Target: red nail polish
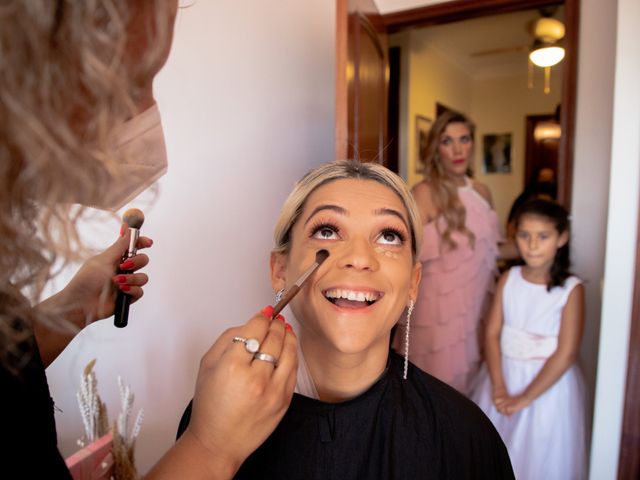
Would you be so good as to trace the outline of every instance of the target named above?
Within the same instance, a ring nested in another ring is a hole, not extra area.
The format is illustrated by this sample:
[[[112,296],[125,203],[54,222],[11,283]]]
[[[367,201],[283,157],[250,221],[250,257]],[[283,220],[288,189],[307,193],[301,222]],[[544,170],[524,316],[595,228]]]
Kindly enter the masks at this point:
[[[134,267],[134,262],[131,260],[127,260],[120,265],[120,268],[124,270],[128,270]]]
[[[274,307],[269,305],[262,310],[261,313],[270,318],[272,316],[274,309]]]
[[[292,326],[290,324],[286,323],[285,324],[285,330],[289,332],[293,333]]]
[[[284,323],[286,323],[285,320],[284,316],[280,314],[279,313],[276,317],[276,319]]]
[[[126,292],[130,291],[130,288],[132,288],[128,285],[120,285],[118,286],[120,290]]]
[[[118,275],[117,277],[116,275],[115,281],[118,283],[125,283],[126,281],[126,276],[124,275]]]
[[[120,230],[120,237],[124,236],[124,234],[126,230],[126,225],[124,224],[122,224]]]

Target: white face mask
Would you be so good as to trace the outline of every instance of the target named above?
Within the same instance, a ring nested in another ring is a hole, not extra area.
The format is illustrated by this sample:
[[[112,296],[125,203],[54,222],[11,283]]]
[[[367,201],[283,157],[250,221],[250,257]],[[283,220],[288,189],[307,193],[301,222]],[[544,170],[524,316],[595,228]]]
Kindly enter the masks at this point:
[[[113,184],[109,188],[104,198],[97,207],[117,211],[159,179],[163,175],[167,172],[168,161],[160,114],[156,103],[153,106],[132,118],[116,130],[114,138],[117,161]]]

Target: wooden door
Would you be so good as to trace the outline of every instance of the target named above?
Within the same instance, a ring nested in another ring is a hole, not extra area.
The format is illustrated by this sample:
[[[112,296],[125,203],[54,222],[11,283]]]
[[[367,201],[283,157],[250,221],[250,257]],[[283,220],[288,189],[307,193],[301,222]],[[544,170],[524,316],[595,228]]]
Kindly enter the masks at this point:
[[[525,170],[524,187],[529,186],[536,178],[539,172],[544,168],[548,168],[552,170],[554,174],[554,181],[557,181],[558,175],[558,167],[561,136],[555,134],[561,131],[556,116],[552,114],[546,115],[530,115],[526,117],[526,138],[525,161]],[[536,130],[544,126],[553,127],[557,127],[558,132],[554,132],[549,136],[539,136]]]
[[[387,165],[387,156],[385,149],[387,141],[388,53],[388,42],[382,18],[372,0],[337,0],[336,85],[336,159],[357,159],[363,161],[375,161]]]

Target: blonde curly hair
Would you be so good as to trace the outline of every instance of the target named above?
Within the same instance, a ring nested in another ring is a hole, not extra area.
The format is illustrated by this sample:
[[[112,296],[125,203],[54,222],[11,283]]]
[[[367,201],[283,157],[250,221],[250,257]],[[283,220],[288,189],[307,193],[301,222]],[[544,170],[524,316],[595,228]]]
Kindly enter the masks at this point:
[[[467,117],[460,113],[448,110],[438,117],[429,131],[425,157],[419,159],[425,179],[431,188],[432,199],[438,215],[442,216],[446,223],[445,230],[440,233],[444,244],[454,249],[458,246],[451,236],[455,230],[467,235],[472,246],[476,237],[466,226],[466,210],[457,193],[457,187],[453,180],[448,176],[442,165],[439,150],[440,140],[448,125],[455,123],[462,123],[468,128],[472,140],[474,142],[475,126]]]
[[[35,318],[30,305],[38,299],[46,282],[52,277],[52,264],[78,260],[86,252],[78,236],[77,223],[85,210],[70,203],[79,199],[87,206],[104,195],[104,187],[114,175],[113,129],[137,113],[137,106],[145,93],[145,86],[167,58],[171,38],[173,14],[172,2],[161,0],[134,2],[127,0],[5,0],[0,3],[0,170],[0,360],[12,367],[11,355],[31,335],[29,325]]]

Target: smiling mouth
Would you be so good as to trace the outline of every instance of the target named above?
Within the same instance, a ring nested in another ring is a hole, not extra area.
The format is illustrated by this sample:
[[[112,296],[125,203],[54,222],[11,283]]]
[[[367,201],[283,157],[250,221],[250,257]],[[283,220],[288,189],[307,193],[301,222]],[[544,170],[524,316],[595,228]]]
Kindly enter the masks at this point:
[[[382,292],[372,291],[357,291],[345,289],[329,289],[322,292],[326,299],[336,306],[346,308],[361,308],[370,306],[382,298],[384,294]]]

